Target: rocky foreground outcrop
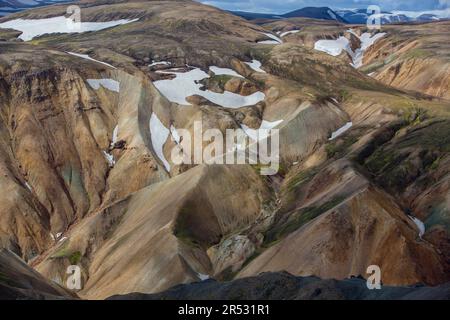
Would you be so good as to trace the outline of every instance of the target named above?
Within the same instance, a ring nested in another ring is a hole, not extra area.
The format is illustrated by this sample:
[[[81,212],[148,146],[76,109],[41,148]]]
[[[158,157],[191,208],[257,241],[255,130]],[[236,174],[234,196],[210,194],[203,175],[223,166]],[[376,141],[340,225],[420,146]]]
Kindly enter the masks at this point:
[[[185,285],[177,286],[161,293],[153,294],[132,293],[127,295],[117,295],[107,299],[112,300],[446,300],[450,299],[450,283],[435,287],[425,287],[421,286],[411,287],[393,287],[383,286],[381,290],[368,290],[365,279],[355,278],[338,281],[334,280],[325,280],[315,277],[296,277],[286,273],[264,273],[256,277],[235,280],[230,282],[222,283],[211,280]]]

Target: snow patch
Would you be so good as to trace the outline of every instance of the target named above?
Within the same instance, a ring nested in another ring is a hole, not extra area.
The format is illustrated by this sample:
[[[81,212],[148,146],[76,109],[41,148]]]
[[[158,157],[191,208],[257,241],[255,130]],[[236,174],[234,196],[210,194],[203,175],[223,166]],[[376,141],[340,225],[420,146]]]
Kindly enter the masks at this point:
[[[333,56],[339,56],[342,52],[344,50],[348,52],[351,51],[350,47],[350,43],[348,39],[342,36],[335,40],[318,40],[315,44],[314,49],[320,51],[321,51]]]
[[[284,42],[278,37],[270,33],[263,33],[263,34],[277,42],[281,44],[282,43]]]
[[[33,190],[30,184],[26,181],[25,180],[25,185],[29,191],[33,192]]]
[[[165,168],[169,173],[171,168],[169,163],[166,159],[163,152],[164,143],[165,144],[170,133],[170,130],[164,126],[164,125],[160,120],[155,113],[152,113],[149,124],[150,128],[151,139],[154,151],[158,157],[163,163]]]
[[[113,131],[111,146],[112,148],[118,140],[118,132],[119,128],[118,125],[116,125]]]
[[[206,281],[206,280],[210,279],[210,276],[205,274],[199,273],[197,273],[198,278],[202,281]]]
[[[34,38],[45,34],[62,33],[81,33],[91,31],[97,31],[137,21],[139,19],[128,20],[130,19],[123,19],[114,21],[102,22],[82,22],[75,24],[72,19],[67,18],[64,16],[41,19],[14,19],[0,24],[0,28],[8,28],[20,31],[23,33],[18,37],[24,41],[28,41]]]
[[[300,30],[292,30],[290,31],[284,32],[280,34],[281,39],[282,38],[290,34],[294,34],[300,32]]]
[[[193,95],[198,95],[203,97],[211,102],[226,108],[238,108],[256,104],[266,98],[263,92],[256,92],[248,96],[243,96],[227,91],[223,93],[218,93],[207,90],[199,90],[203,86],[198,82],[201,80],[209,77],[209,75],[203,71],[197,68],[183,73],[171,71],[160,72],[175,75],[174,79],[154,81],[154,85],[169,101],[183,105],[190,105],[190,103],[186,101],[186,98]]]
[[[363,63],[364,54],[366,50],[372,46],[376,41],[380,39],[386,35],[386,33],[378,33],[372,36],[370,33],[363,33],[359,38],[361,42],[361,47],[356,50],[355,51],[352,56],[353,60],[353,67],[358,68],[362,67]]]
[[[181,142],[181,138],[176,129],[172,124],[170,127],[171,137],[172,135],[172,140],[178,144],[182,143]]]
[[[257,60],[252,60],[252,62],[245,62],[246,64],[250,66],[250,68],[257,72],[263,73],[267,73],[262,69],[261,70],[262,63]]]
[[[353,29],[350,29],[345,32],[352,34],[358,38],[361,42],[361,46],[353,52],[350,46],[350,41],[346,38],[342,36],[335,40],[318,40],[315,44],[314,49],[320,51],[321,51],[333,56],[339,56],[344,49],[352,58],[352,66],[356,68],[360,68],[363,64],[363,60],[365,51],[369,48],[378,40],[386,35],[386,33],[378,33],[372,36],[373,35],[369,33],[365,33],[360,36],[359,37]]]
[[[116,163],[115,159],[112,153],[110,153],[107,151],[103,151],[105,158],[108,162],[109,165],[112,169]],[[112,140],[110,144],[110,150],[113,148],[118,139],[118,125],[116,125],[113,131],[112,138]]]
[[[242,76],[233,70],[228,68],[222,68],[214,66],[212,66],[208,69],[211,71],[216,75],[227,75],[236,77],[243,78]]]
[[[72,52],[67,52],[68,54],[82,58],[88,60],[95,62],[100,63],[109,67],[113,68],[114,69],[118,69],[110,64],[94,59],[85,54],[81,54]]]
[[[151,67],[159,65],[163,65],[170,66],[171,64],[171,62],[165,61],[161,61],[157,62],[153,61],[150,65],[149,63],[149,67]]]
[[[330,139],[329,137],[329,141],[335,140],[338,137],[350,129],[353,125],[352,121],[345,124],[345,125],[334,132],[332,134]]]
[[[88,84],[95,90],[99,90],[101,86],[111,91],[117,92],[117,94],[120,90],[120,84],[119,82],[112,79],[87,79]]]
[[[110,167],[112,168],[115,164],[115,160],[113,155],[105,151],[103,151],[104,156],[106,160],[107,160]]]
[[[261,33],[263,34],[272,39],[273,40],[265,40],[259,41],[256,43],[263,44],[280,44],[284,42],[278,37],[270,33]]]
[[[412,216],[409,216],[410,219],[415,223],[418,228],[419,232],[419,237],[422,238],[425,233],[425,226],[423,222],[417,218]]]

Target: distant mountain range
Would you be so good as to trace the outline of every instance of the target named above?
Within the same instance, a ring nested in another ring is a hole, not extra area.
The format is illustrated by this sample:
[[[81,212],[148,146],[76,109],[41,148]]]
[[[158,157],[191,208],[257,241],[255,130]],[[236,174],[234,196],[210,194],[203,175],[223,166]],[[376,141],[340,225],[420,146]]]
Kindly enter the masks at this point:
[[[0,0],[0,16],[3,16],[20,11],[31,8],[48,5],[60,2],[67,2],[71,0]]]
[[[282,19],[296,17],[301,17],[318,19],[327,20],[335,20],[341,22],[346,22],[343,18],[334,11],[328,7],[307,7],[287,13],[282,15],[270,14],[257,13],[237,11],[230,11],[234,14],[244,18],[248,20],[263,19]]]
[[[406,11],[382,12],[376,16],[380,19],[382,24],[404,23],[413,22],[429,22],[434,21],[445,20],[450,18],[450,10],[441,10],[439,11],[430,11],[420,12]],[[336,13],[349,23],[356,24],[364,24],[368,21],[369,15],[366,9],[353,9],[351,10],[336,10]]]
[[[368,14],[366,9],[356,9],[334,10],[328,7],[307,7],[302,9],[296,10],[282,15],[246,12],[238,11],[231,11],[232,13],[248,20],[263,19],[283,19],[287,18],[300,17],[327,20],[333,20],[345,23],[356,24],[366,24],[370,14]],[[383,24],[385,24],[419,22],[429,22],[433,21],[446,20],[450,18],[450,9],[445,10],[440,10],[419,12],[409,11],[381,12],[378,16]]]

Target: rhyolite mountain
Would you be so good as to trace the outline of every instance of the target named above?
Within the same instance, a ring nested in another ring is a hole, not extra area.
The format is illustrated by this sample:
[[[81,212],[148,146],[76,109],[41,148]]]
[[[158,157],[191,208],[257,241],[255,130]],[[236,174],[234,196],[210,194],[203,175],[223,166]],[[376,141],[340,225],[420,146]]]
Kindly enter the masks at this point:
[[[383,27],[382,34],[372,43],[366,42],[376,36],[363,26],[350,28],[341,22],[295,17],[256,24],[218,9],[188,0],[157,1],[91,0],[79,1],[83,22],[97,22],[96,27],[75,32],[61,28],[68,4],[26,10],[0,19],[0,206],[0,246],[15,253],[48,280],[65,285],[69,264],[81,267],[83,287],[77,294],[80,298],[99,299],[132,293],[153,294],[181,285],[212,278],[218,281],[257,282],[260,273],[285,271],[295,276],[342,280],[357,276],[365,277],[369,265],[380,265],[383,284],[390,287],[443,286],[450,281],[450,108],[448,22]],[[245,129],[248,134],[269,124],[280,130],[280,169],[275,176],[261,176],[259,165],[179,165],[171,161],[170,152],[179,142],[176,129],[194,130],[194,122],[200,120],[205,129]],[[37,32],[19,21],[46,19],[48,30]],[[433,297],[432,291],[422,290],[419,297]],[[392,290],[391,298],[403,298]],[[363,293],[359,298],[378,298]],[[356,58],[362,65],[354,68]],[[354,285],[363,289],[363,281]],[[214,290],[222,290],[219,282]]]

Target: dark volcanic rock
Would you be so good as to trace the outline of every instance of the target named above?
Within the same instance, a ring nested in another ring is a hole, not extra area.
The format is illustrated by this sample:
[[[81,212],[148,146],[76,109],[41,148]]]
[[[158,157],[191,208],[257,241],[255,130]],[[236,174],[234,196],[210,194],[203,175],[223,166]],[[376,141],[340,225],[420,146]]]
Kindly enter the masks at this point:
[[[364,279],[356,278],[341,280],[325,280],[315,277],[296,277],[287,273],[264,273],[256,277],[245,278],[229,282],[221,283],[211,280],[184,285],[180,285],[161,293],[155,294],[132,293],[125,295],[117,295],[107,299],[112,300],[230,300],[334,300],[384,300],[388,299],[403,300],[445,300],[450,299],[450,283],[435,287],[384,287],[380,290],[369,290]]]

